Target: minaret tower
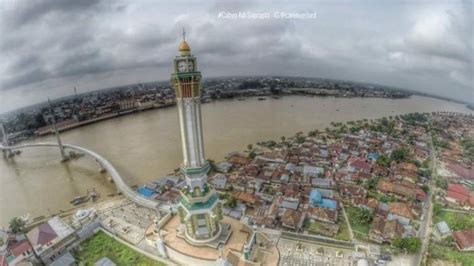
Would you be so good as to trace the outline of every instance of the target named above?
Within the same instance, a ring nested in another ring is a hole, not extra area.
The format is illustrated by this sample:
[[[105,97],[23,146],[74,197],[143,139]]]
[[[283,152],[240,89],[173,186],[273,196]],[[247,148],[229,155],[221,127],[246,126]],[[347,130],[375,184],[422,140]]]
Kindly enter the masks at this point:
[[[190,47],[185,39],[185,33],[183,28],[183,40],[179,46],[179,55],[174,59],[173,70],[171,77],[171,82],[176,94],[176,100],[179,116],[183,157],[183,162],[180,168],[186,179],[186,188],[181,192],[182,196],[178,209],[179,215],[184,228],[183,235],[187,241],[193,244],[204,244],[217,239],[222,229],[219,221],[222,219],[222,209],[221,205],[218,201],[218,194],[207,184],[207,174],[210,168],[209,163],[205,160],[204,153],[201,114],[200,92],[201,84],[201,74],[198,70],[197,65],[197,59],[190,52]]]

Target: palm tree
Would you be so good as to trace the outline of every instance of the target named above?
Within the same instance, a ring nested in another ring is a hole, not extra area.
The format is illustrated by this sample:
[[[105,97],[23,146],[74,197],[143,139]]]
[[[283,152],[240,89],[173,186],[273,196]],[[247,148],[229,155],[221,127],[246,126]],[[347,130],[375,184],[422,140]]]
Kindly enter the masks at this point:
[[[18,217],[15,217],[11,219],[9,223],[9,229],[10,229],[12,233],[20,233],[24,231],[25,229],[25,221]]]

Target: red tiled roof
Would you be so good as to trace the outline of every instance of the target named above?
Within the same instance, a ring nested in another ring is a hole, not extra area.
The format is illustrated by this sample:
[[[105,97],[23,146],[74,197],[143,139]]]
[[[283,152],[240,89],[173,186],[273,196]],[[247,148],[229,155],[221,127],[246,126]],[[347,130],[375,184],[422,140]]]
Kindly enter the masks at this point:
[[[0,255],[0,266],[8,266],[6,258],[4,255]]]
[[[448,191],[451,191],[468,196],[469,196],[470,192],[465,186],[458,184],[448,184]]]
[[[467,168],[464,167],[458,164],[453,164],[455,165],[447,165],[447,168],[459,176],[464,177],[462,178],[473,179],[474,177],[474,168],[471,169]]]
[[[469,198],[469,196],[464,194],[459,193],[454,191],[448,190],[447,197],[454,199],[459,202],[464,202],[468,200]]]
[[[411,219],[413,218],[413,216],[411,212],[411,208],[405,203],[399,202],[391,202],[393,203],[389,203],[389,211],[394,214]]]
[[[453,237],[457,244],[460,249],[463,250],[469,248],[474,247],[474,229],[468,229],[470,230],[458,231],[453,232]]]
[[[349,163],[350,166],[355,168],[358,169],[370,170],[371,168],[370,164],[369,164],[364,160],[366,159],[358,158],[353,158],[355,159],[351,159]]]
[[[16,257],[17,257],[26,251],[32,249],[31,245],[29,243],[26,239],[15,244],[10,250],[12,254]]]

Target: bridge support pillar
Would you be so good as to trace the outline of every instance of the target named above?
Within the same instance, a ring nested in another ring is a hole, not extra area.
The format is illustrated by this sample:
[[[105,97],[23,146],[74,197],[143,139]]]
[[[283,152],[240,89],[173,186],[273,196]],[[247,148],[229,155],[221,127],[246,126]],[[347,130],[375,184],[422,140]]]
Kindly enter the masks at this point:
[[[95,160],[99,167],[99,172],[102,173],[106,172],[106,170],[100,162],[96,159],[97,160]]]

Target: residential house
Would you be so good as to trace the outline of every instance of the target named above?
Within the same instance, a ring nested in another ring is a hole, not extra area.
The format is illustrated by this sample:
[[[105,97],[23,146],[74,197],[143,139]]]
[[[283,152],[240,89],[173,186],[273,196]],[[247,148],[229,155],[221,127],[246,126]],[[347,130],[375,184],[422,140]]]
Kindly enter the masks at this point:
[[[392,220],[396,219],[397,220],[402,224],[407,226],[414,217],[411,207],[406,203],[400,202],[392,202],[390,203],[389,204],[389,213],[387,219]]]
[[[46,222],[34,228],[26,234],[28,239],[32,246],[36,255],[46,264],[50,264],[67,251],[71,244],[75,241],[76,237],[72,228],[57,215]]]
[[[305,214],[300,211],[295,210],[291,209],[286,209],[283,214],[281,218],[281,222],[283,227],[293,230],[297,231],[301,231],[305,217]]]
[[[441,221],[436,224],[436,227],[438,231],[441,236],[442,237],[443,237],[447,236],[451,234],[451,231],[448,225],[445,221]]]
[[[366,159],[358,157],[353,158],[349,159],[348,164],[348,170],[351,172],[355,172],[359,171],[367,173],[370,173],[371,169],[371,165],[366,161]]]
[[[324,174],[324,168],[315,166],[305,165],[303,167],[303,175],[308,177],[312,177],[313,178],[318,177]]]
[[[34,256],[34,252],[32,247],[28,241],[28,240],[24,239],[17,242],[16,241],[13,243],[9,243],[7,249],[9,254],[8,259],[8,265],[12,266],[17,265],[21,265],[26,262],[30,260]]]
[[[448,202],[457,204],[463,206],[467,208],[474,207],[474,193],[470,192],[471,191],[464,186],[459,184],[448,184],[447,195],[445,198]]]
[[[458,250],[463,251],[474,251],[474,228],[473,228],[462,231],[456,231],[452,234]]]
[[[227,181],[227,177],[223,174],[217,173],[219,174],[215,174],[212,179],[212,183],[215,189],[221,190],[225,189]]]
[[[372,223],[371,228],[368,235],[370,240],[380,244],[383,243],[390,242],[395,239],[401,237],[404,232],[403,225],[398,222],[398,220],[386,220],[379,216],[375,216]]]

